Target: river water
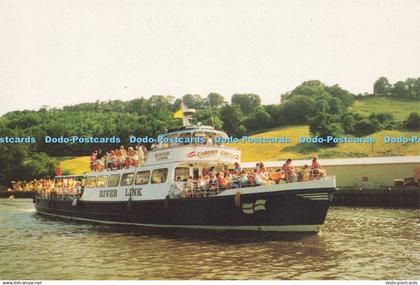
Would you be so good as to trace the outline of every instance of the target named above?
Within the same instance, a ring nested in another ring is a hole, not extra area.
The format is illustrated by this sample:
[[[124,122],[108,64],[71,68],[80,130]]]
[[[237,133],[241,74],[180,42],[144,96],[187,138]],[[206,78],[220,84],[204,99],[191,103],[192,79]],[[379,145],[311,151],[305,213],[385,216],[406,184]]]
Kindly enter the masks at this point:
[[[31,200],[25,199],[9,200],[0,198],[0,279],[187,279],[420,279],[420,210],[334,207],[330,209],[326,222],[320,233],[315,235],[295,234],[256,236],[220,233],[153,231],[135,228],[82,223],[44,217],[36,214]]]

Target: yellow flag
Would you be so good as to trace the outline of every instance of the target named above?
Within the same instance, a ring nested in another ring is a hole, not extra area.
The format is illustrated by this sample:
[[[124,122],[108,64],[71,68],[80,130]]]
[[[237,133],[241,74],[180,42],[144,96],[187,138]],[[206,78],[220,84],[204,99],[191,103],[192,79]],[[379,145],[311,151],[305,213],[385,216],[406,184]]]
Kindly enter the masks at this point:
[[[183,109],[179,109],[179,110],[175,112],[173,117],[176,118],[181,118],[182,120],[183,116]]]

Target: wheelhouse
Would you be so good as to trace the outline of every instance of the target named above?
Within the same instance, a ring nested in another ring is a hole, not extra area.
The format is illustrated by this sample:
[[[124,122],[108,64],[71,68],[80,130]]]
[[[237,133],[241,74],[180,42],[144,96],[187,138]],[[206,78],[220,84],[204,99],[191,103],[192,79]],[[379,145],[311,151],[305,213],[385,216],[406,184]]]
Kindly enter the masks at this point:
[[[159,143],[157,148],[161,149],[177,147],[189,145],[205,145],[222,146],[224,145],[216,142],[220,141],[218,138],[222,138],[226,139],[228,137],[225,132],[215,130],[212,126],[199,126],[197,127],[186,127],[176,130],[170,131],[164,134],[159,135],[157,139]]]

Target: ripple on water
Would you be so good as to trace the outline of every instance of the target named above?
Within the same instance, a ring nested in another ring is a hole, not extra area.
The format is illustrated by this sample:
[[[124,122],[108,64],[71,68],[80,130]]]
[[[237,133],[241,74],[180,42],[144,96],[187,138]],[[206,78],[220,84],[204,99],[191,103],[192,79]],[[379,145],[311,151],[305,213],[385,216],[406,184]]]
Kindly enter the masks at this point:
[[[239,234],[155,231],[129,227],[109,226],[46,218],[35,214],[31,199],[0,200],[0,276],[5,279],[207,279],[419,279],[418,268],[420,264],[418,237],[420,210],[356,208],[335,207],[331,209],[321,233],[316,235],[290,234],[260,237]]]

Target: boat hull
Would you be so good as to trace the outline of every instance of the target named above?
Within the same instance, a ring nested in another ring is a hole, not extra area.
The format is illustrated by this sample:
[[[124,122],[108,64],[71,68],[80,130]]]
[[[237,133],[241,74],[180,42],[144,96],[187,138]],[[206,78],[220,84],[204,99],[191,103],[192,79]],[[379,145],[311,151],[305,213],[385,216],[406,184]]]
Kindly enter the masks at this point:
[[[47,215],[86,221],[112,224],[135,225],[149,227],[196,229],[211,230],[230,230],[280,232],[317,232],[324,222],[334,192],[334,188],[310,189],[301,190],[264,192],[247,194],[184,199],[174,199],[139,201],[123,201],[107,202],[57,199],[36,197],[34,200],[36,209],[38,213]]]

